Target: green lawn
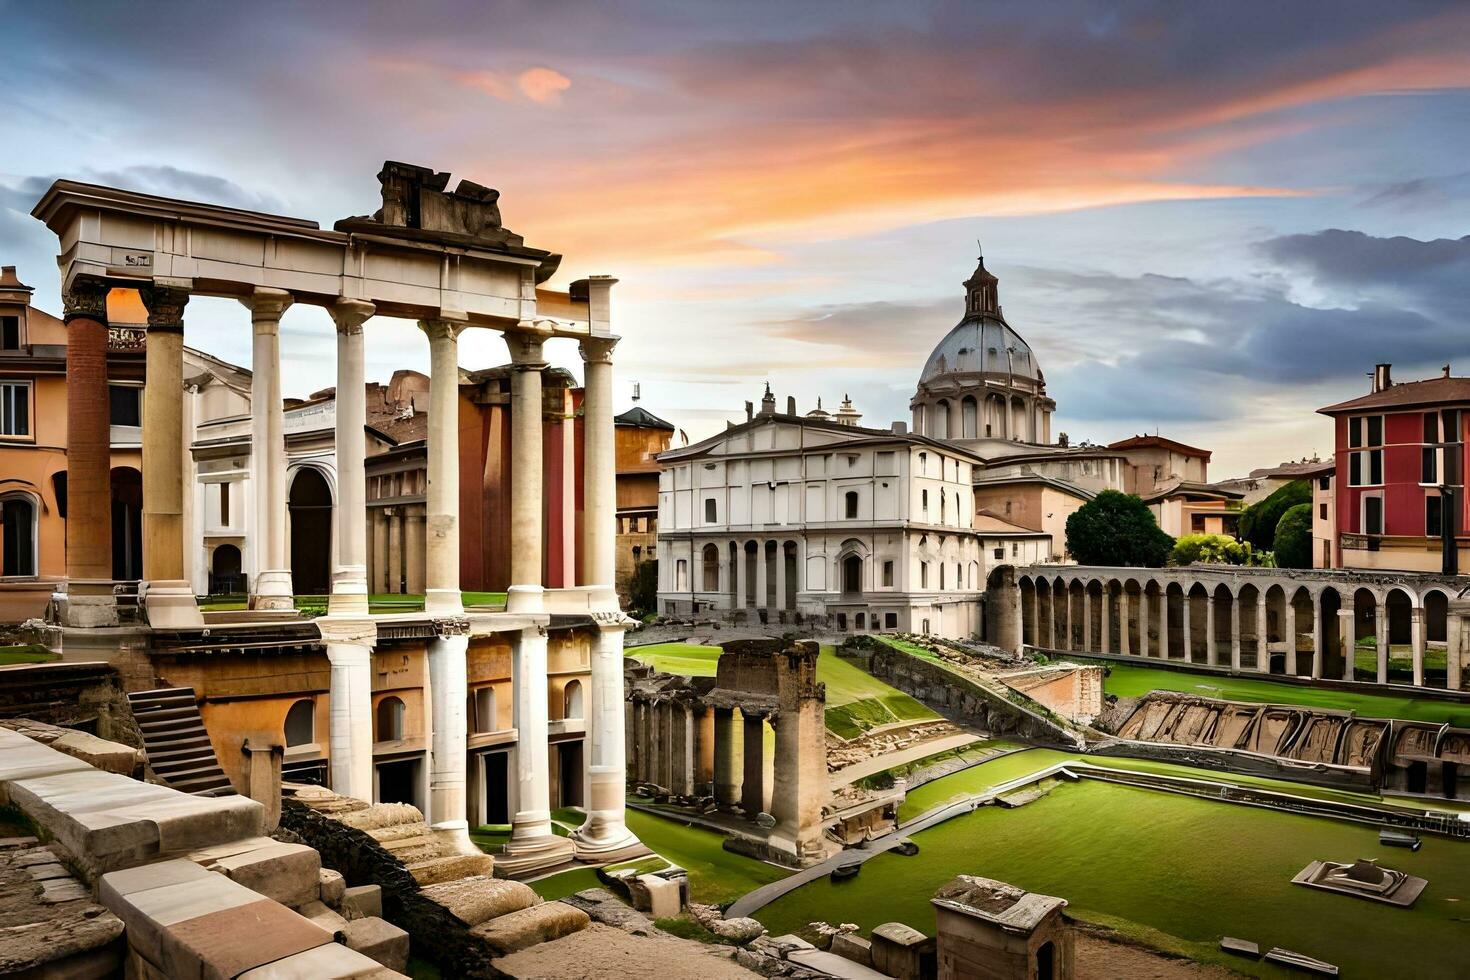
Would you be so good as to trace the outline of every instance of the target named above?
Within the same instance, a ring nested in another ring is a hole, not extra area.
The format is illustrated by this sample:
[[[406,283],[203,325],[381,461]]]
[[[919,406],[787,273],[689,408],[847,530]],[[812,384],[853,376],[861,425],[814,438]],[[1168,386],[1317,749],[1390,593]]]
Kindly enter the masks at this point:
[[[936,713],[921,703],[869,674],[854,662],[838,657],[833,646],[823,646],[818,661],[818,679],[826,685],[826,727],[843,738],[852,738],[874,727],[904,721],[926,720],[940,717]],[[661,671],[689,676],[715,676],[719,647],[682,643],[668,643],[630,649],[629,654]]]
[[[874,638],[894,648],[919,658],[936,662],[943,662],[941,658],[931,651],[908,641],[896,637],[886,636],[879,636]]]
[[[774,934],[795,930],[816,919],[856,922],[867,931],[885,921],[902,921],[933,934],[932,893],[957,873],[974,873],[1069,900],[1068,915],[1121,929],[1126,935],[1165,949],[1260,976],[1288,976],[1277,968],[1225,956],[1216,947],[1223,934],[1293,949],[1339,964],[1345,977],[1463,977],[1470,881],[1470,844],[1427,836],[1419,853],[1379,847],[1375,828],[1134,788],[1086,781],[1060,787],[1044,798],[1015,811],[989,806],[913,836],[921,851],[915,858],[886,854],[869,861],[855,879],[838,883],[822,878],[786,896],[756,914]],[[1427,877],[1429,886],[1411,911],[1291,885],[1290,878],[1313,859],[1351,860],[1361,856],[1381,857],[1385,865]]]
[[[725,851],[722,846],[723,835],[631,809],[625,812],[628,825],[646,845],[670,862],[688,870],[693,900],[710,904],[725,904],[756,888],[785,877],[788,872],[752,858]]]
[[[16,645],[0,646],[0,666],[23,664],[46,663],[60,659],[59,655],[39,644]]]
[[[1220,674],[1202,674],[1110,662],[1105,688],[1108,694],[1135,698],[1154,690],[1177,691],[1211,697],[1244,701],[1281,703],[1355,711],[1363,716],[1460,724],[1470,724],[1470,704],[1367,692],[1343,691],[1320,687],[1285,683],[1250,677],[1236,677]]]

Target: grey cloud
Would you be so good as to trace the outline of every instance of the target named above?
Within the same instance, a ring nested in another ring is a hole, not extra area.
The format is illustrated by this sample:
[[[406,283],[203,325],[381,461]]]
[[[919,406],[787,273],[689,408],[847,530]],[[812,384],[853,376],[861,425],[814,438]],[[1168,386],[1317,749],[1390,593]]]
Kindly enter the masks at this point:
[[[71,174],[25,176],[9,184],[0,184],[0,206],[27,215],[53,182],[64,177],[154,195],[199,201],[251,210],[274,211],[284,210],[281,200],[273,195],[251,191],[224,177],[165,165],[138,165],[111,170],[83,169]]]
[[[1470,172],[1444,176],[1427,176],[1380,186],[1373,189],[1363,203],[1367,207],[1389,208],[1404,211],[1426,211],[1470,199]]]

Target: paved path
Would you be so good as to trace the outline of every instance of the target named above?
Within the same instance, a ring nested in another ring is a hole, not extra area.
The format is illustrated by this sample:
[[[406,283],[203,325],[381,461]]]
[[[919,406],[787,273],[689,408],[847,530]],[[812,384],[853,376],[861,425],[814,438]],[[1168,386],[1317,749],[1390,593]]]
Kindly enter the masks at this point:
[[[831,786],[834,790],[870,775],[920,760],[926,757],[982,741],[982,737],[971,733],[962,732],[942,738],[923,742],[905,749],[871,758],[836,771],[830,775]]]

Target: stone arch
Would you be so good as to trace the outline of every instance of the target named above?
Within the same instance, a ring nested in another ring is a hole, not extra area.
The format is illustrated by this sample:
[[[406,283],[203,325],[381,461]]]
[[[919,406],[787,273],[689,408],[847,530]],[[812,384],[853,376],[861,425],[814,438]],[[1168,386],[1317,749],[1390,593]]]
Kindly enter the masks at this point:
[[[961,400],[962,430],[962,438],[971,439],[977,438],[979,429],[979,404],[973,395],[967,395]]]
[[[1264,600],[1259,586],[1253,582],[1246,582],[1240,586],[1236,600],[1239,626],[1240,664],[1242,669],[1249,668],[1264,672],[1269,668],[1269,662],[1265,654],[1266,640],[1259,627],[1260,622],[1259,609],[1263,608]]]
[[[1028,410],[1025,400],[1019,396],[1012,396],[1009,401],[1009,412],[1007,422],[1007,431],[1011,439],[1018,441],[1031,441],[1027,431],[1028,425]]]
[[[1352,679],[1375,681],[1379,677],[1378,662],[1382,660],[1384,679],[1387,673],[1386,650],[1383,658],[1379,657],[1378,626],[1379,617],[1378,596],[1374,591],[1366,587],[1359,587],[1353,592],[1352,602],[1354,631],[1352,648],[1348,653],[1352,667]]]
[[[767,540],[762,543],[760,556],[765,572],[765,594],[760,597],[760,605],[772,609],[779,608],[778,601],[778,583],[777,566],[782,556],[777,542],[773,540]]]
[[[1407,683],[1412,681],[1414,676],[1412,648],[1412,625],[1413,611],[1417,603],[1416,598],[1405,587],[1393,586],[1383,600],[1382,608],[1386,617],[1388,681],[1392,683]],[[1380,636],[1384,633],[1381,627]]]
[[[1004,398],[996,393],[990,393],[985,396],[982,407],[981,424],[982,437],[989,438],[1002,438],[1006,434],[1005,425],[1005,419],[1006,407]]]
[[[1287,606],[1288,614],[1282,633],[1285,644],[1285,672],[1294,676],[1312,676],[1314,659],[1316,654],[1316,631],[1314,621],[1316,613],[1316,603],[1312,594],[1305,586],[1299,586],[1291,592]],[[1304,650],[1302,639],[1305,634],[1311,644]]]
[[[582,682],[576,678],[567,682],[563,690],[563,719],[581,719],[585,717],[584,695]]]
[[[950,404],[948,400],[942,398],[935,402],[932,410],[930,435],[934,438],[939,439],[949,438]]]
[[[1187,659],[1195,663],[1214,663],[1216,646],[1211,628],[1212,614],[1210,592],[1204,584],[1198,581],[1187,583],[1184,600],[1184,608],[1188,611],[1186,638]]]
[[[1228,585],[1221,581],[1210,591],[1209,598],[1213,618],[1214,630],[1212,638],[1213,648],[1216,652],[1214,663],[1224,661],[1233,664],[1232,617],[1235,598]]]
[[[741,559],[745,567],[744,594],[741,598],[742,607],[749,607],[757,605],[757,562],[761,559],[759,543],[748,539],[741,547]]]
[[[736,542],[730,541],[726,550],[728,566],[726,583],[731,608],[738,608],[742,606],[741,598],[738,594],[740,561],[742,556],[742,550]]]
[[[1160,628],[1161,652],[1164,659],[1186,660],[1183,634],[1185,593],[1183,585],[1177,581],[1169,580],[1162,585]]]
[[[1441,668],[1441,661],[1448,658],[1448,605],[1450,597],[1446,589],[1432,588],[1425,592],[1421,600],[1424,655],[1423,681],[1426,687],[1448,687],[1447,665]]]
[[[779,559],[782,563],[784,574],[785,594],[782,598],[782,608],[794,611],[797,607],[796,597],[799,590],[800,582],[799,578],[800,572],[799,549],[796,542],[788,540],[781,544]]]
[[[1271,583],[1264,592],[1264,600],[1266,608],[1266,634],[1264,643],[1265,659],[1259,669],[1272,673],[1288,673],[1285,640],[1286,608],[1287,601],[1285,589],[1278,583]]]
[[[114,580],[125,581],[142,579],[143,557],[142,514],[142,474],[135,467],[113,467],[110,473],[112,560]]]
[[[1167,610],[1166,596],[1160,582],[1152,577],[1144,582],[1140,597],[1140,645],[1139,652],[1146,656],[1155,657],[1164,657],[1163,641],[1166,637],[1163,615]]]
[[[283,723],[283,731],[286,748],[310,744],[316,742],[315,723],[315,702],[308,698],[295,701],[288,710]]]
[[[211,595],[238,595],[246,592],[246,584],[243,576],[241,551],[236,545],[228,543],[216,545],[211,552],[208,579],[208,590]]]
[[[380,699],[375,710],[374,742],[402,740],[405,736],[405,705],[400,697],[389,695]]]
[[[1021,617],[1020,630],[1022,645],[1039,646],[1036,627],[1037,619],[1037,597],[1035,585],[1031,577],[1022,575],[1017,581],[1017,588],[1019,593]],[[992,572],[992,583],[996,577]]]
[[[1335,587],[1327,586],[1316,595],[1317,613],[1320,623],[1320,650],[1314,651],[1313,664],[1313,677],[1351,678],[1351,664],[1349,659],[1345,658],[1341,632],[1341,620],[1342,598],[1340,593]]]
[[[720,575],[720,553],[718,545],[711,543],[706,543],[701,550],[702,581],[701,583],[702,591],[709,592],[718,592]]]
[[[11,490],[0,495],[0,576],[35,576],[39,574],[39,549],[41,502],[37,494],[24,490]]]

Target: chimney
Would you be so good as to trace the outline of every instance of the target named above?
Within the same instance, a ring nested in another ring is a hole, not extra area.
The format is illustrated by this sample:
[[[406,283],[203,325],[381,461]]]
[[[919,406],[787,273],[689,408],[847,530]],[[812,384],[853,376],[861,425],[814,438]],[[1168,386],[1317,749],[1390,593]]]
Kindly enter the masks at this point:
[[[754,409],[752,401],[747,400],[745,403],[745,411],[747,422],[752,421],[754,416]]]
[[[767,382],[761,402],[760,415],[774,415],[776,403],[775,397],[770,388],[769,382]]]
[[[794,417],[797,413],[796,398],[793,396],[788,396],[786,406],[786,414]]]
[[[1387,389],[1392,386],[1391,375],[1391,364],[1385,363],[1376,364],[1373,376],[1373,381],[1372,392],[1376,393]]]
[[[1442,376],[1447,379],[1451,377],[1451,365],[1449,364],[1444,365],[1442,370],[1443,372]]]
[[[903,421],[894,421],[891,425],[891,430],[894,435],[906,435],[908,431],[907,423]]]

